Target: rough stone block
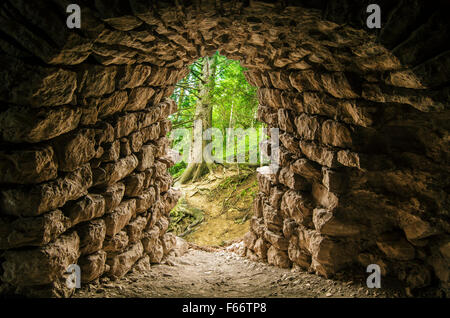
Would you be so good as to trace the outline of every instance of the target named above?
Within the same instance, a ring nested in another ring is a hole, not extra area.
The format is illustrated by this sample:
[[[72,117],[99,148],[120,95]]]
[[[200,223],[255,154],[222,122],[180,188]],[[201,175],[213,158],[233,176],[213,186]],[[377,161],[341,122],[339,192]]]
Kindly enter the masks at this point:
[[[93,170],[94,181],[94,185],[98,186],[105,185],[111,185],[122,179],[128,175],[138,166],[139,162],[137,157],[133,154],[131,155],[120,159],[114,163],[107,163],[100,166],[100,167]]]
[[[64,213],[68,216],[71,221],[73,226],[79,223],[91,220],[103,216],[105,212],[105,200],[102,195],[94,194],[89,194],[77,201],[68,203],[63,208]]]
[[[344,98],[351,99],[358,98],[359,94],[354,91],[358,89],[352,86],[345,75],[341,72],[337,72],[333,73],[325,73],[321,75],[322,82],[324,88],[328,93],[337,98]]]
[[[361,228],[354,224],[344,221],[340,220],[330,211],[326,209],[314,209],[313,216],[313,222],[316,230],[320,233],[325,235],[334,236],[356,236],[360,234]]]
[[[323,184],[314,183],[312,187],[312,196],[317,203],[323,207],[324,207],[331,210],[338,206],[339,200],[335,193],[330,192],[325,186],[321,185]]]
[[[29,217],[14,219],[7,217],[0,217],[0,249],[9,249],[27,246],[41,246],[49,243],[67,230],[71,226],[70,221],[61,211],[55,210],[37,217]]]
[[[136,207],[136,199],[129,199],[131,200],[124,201],[113,211],[105,216],[104,218],[106,225],[106,234],[109,236],[113,236],[125,227],[129,222],[135,213]]]
[[[142,241],[144,248],[145,253],[149,255],[151,263],[160,263],[164,255],[164,249],[162,243],[160,239],[160,229],[156,226],[145,232]]]
[[[346,191],[348,186],[348,182],[350,178],[349,176],[341,172],[338,172],[330,169],[324,168],[322,170],[323,177],[322,179],[322,183],[330,192],[337,193],[342,193]]]
[[[257,239],[254,246],[254,251],[257,256],[260,260],[267,260],[267,252],[268,248],[267,245],[261,237]]]
[[[403,238],[397,235],[391,235],[391,233],[380,236],[376,243],[379,249],[390,259],[406,261],[414,259],[415,255],[415,250],[413,246],[409,242]]]
[[[309,250],[312,255],[312,261],[311,268],[318,274],[326,277],[330,277],[340,270],[352,263],[356,257],[359,251],[358,247],[356,245],[349,242],[345,242],[335,241],[327,237],[322,236],[315,232],[310,239]]]
[[[290,241],[288,251],[288,256],[291,261],[296,264],[300,266],[303,270],[308,270],[311,264],[311,255],[310,255],[303,250],[300,249],[295,243],[295,239]]]
[[[267,229],[276,232],[281,232],[282,230],[283,223],[283,219],[280,211],[277,210],[267,204],[264,204],[263,209],[264,224],[266,228]]]
[[[138,216],[133,220],[126,226],[126,231],[129,239],[129,243],[135,243],[141,240],[143,236],[143,232],[147,224],[147,220],[146,218],[142,216]]]
[[[34,109],[20,106],[11,106],[5,111],[0,113],[0,132],[4,141],[16,143],[28,142],[29,143],[35,143],[48,140],[73,130],[77,127],[80,121],[82,112],[79,108],[73,108],[66,106]]]
[[[274,246],[273,245],[268,249],[267,254],[267,260],[270,265],[272,265],[283,268],[289,268],[291,265],[287,252],[278,249]]]
[[[124,276],[132,267],[143,255],[144,250],[141,242],[138,242],[130,247],[129,249],[122,253],[112,257],[108,257],[106,263],[110,266],[110,270],[106,274],[114,279],[116,279]]]
[[[80,266],[81,274],[81,282],[86,283],[92,281],[96,279],[102,275],[105,269],[106,258],[107,254],[101,250],[95,253],[88,255],[80,257],[78,264]]]
[[[50,182],[28,187],[13,188],[1,190],[0,195],[0,205],[4,214],[20,216],[34,216],[62,207],[68,201],[77,199],[82,196],[87,194],[87,190],[92,184],[92,173],[89,164],[87,164],[63,177]]]
[[[58,169],[62,171],[72,171],[84,164],[94,157],[96,153],[95,142],[95,131],[92,129],[82,129],[75,132],[66,134],[58,137],[52,141],[58,163]]]
[[[287,251],[289,243],[289,242],[283,235],[279,234],[277,234],[269,230],[265,230],[264,237],[266,241],[267,241],[273,246],[280,250]]]
[[[161,240],[163,247],[164,255],[168,255],[175,247],[177,243],[177,239],[175,235],[172,233],[165,233],[161,239]]]
[[[137,170],[139,171],[143,171],[153,166],[154,162],[154,158],[155,154],[153,145],[143,145],[140,151],[137,155],[138,160],[139,162],[137,166]]]
[[[299,72],[294,72],[289,75],[291,86],[295,88],[298,92],[309,91],[317,91],[322,90],[322,82],[319,76],[320,76],[316,71],[310,70],[307,70]]]
[[[6,251],[3,256],[5,260],[2,264],[3,270],[2,281],[8,283],[16,285],[28,286],[49,284],[61,278],[70,264],[76,264],[79,257],[79,238],[76,232],[61,235],[57,240],[42,247],[15,251]]]
[[[320,181],[322,178],[322,174],[320,168],[320,166],[313,162],[307,159],[303,158],[297,160],[289,166],[294,173],[299,175],[306,179],[316,181]]]
[[[46,68],[35,65],[28,65],[15,58],[2,55],[2,71],[0,74],[1,83],[0,90],[0,98],[2,101],[14,104],[37,107],[48,106],[56,106],[68,104],[72,101],[73,95],[77,85],[76,78],[76,73],[67,70],[55,68]]]
[[[133,88],[130,92],[128,99],[128,101],[124,108],[125,111],[136,111],[145,109],[147,106],[147,104],[154,95],[155,94],[155,90],[153,88],[149,87],[136,87],[138,88]]]
[[[84,97],[95,97],[104,95],[112,93],[115,89],[115,79],[117,72],[117,68],[113,66],[106,67],[102,66],[90,65],[90,67],[85,69],[80,77],[77,91]]]
[[[146,174],[144,173],[132,173],[132,174],[126,177],[123,181],[125,185],[125,196],[128,197],[136,197],[142,194],[142,193],[144,189],[144,183],[146,179]]]
[[[95,104],[98,111],[98,118],[104,118],[116,113],[123,111],[124,108],[128,101],[128,95],[126,91],[117,91],[107,97],[105,97],[91,102]]]
[[[283,221],[283,231],[282,229],[283,234],[286,239],[290,239],[296,232],[297,224],[294,219],[289,218],[285,218]]]
[[[280,209],[283,214],[291,218],[297,222],[297,224],[307,224],[312,217],[313,211],[313,205],[309,197],[302,193],[292,190],[288,190],[283,196]]]
[[[173,180],[172,176],[167,172],[166,174],[162,176],[155,179],[155,185],[157,186],[161,193],[169,190],[172,184]]]
[[[281,201],[283,194],[284,196],[285,191],[283,188],[277,187],[275,186],[270,189],[269,203],[273,208],[278,209],[280,208]]]
[[[117,117],[115,123],[114,128],[115,134],[115,138],[119,139],[120,138],[127,136],[138,129],[138,117],[137,113],[128,113],[124,115]]]
[[[302,113],[300,116],[295,118],[295,124],[298,135],[304,140],[319,140],[320,137],[321,121],[318,117],[309,116],[309,115]]]
[[[53,149],[49,146],[42,147],[35,147],[24,150],[0,150],[0,183],[11,183],[22,184],[39,183],[51,180],[57,178],[57,162],[55,161]]]
[[[136,213],[142,213],[148,210],[156,201],[156,192],[154,187],[151,187],[147,189],[141,195],[135,198],[136,200]]]
[[[300,141],[300,145],[301,151],[307,158],[320,164],[327,167],[334,168],[339,166],[336,153],[330,149],[324,146],[316,145],[318,144],[302,141]]]
[[[321,139],[323,143],[333,146],[343,148],[352,148],[353,144],[354,144],[353,139],[352,133],[350,129],[344,125],[338,122],[331,120],[327,120],[322,124],[321,131]]]
[[[102,249],[103,245],[106,235],[106,225],[104,219],[96,219],[79,225],[76,230],[80,238],[80,251],[81,255],[86,255],[94,253]]]
[[[108,253],[114,253],[123,251],[128,245],[129,241],[126,231],[123,231],[123,230],[111,237],[105,237],[105,239],[103,243],[103,250],[107,252]]]
[[[254,248],[255,243],[257,239],[257,238],[256,234],[250,231],[244,235],[244,243],[246,247],[253,250]]]
[[[296,190],[300,190],[307,191],[311,189],[311,183],[301,176],[295,173],[288,167],[285,167],[280,170],[279,179],[280,182],[291,189]]]
[[[99,159],[103,162],[112,162],[117,161],[120,157],[120,141],[118,140],[113,141],[115,142],[110,143],[106,143],[101,146],[104,150],[102,155]]]
[[[281,143],[282,147],[283,145],[287,151],[294,155],[299,156],[301,153],[299,146],[299,142],[296,138],[291,135],[287,133],[284,133],[279,135],[279,139]]]
[[[118,78],[120,75],[120,79],[118,80],[117,87],[119,89],[133,88],[137,88],[138,86],[142,86],[143,84],[150,75],[152,70],[151,66],[147,65],[127,65],[120,68],[119,71]]]

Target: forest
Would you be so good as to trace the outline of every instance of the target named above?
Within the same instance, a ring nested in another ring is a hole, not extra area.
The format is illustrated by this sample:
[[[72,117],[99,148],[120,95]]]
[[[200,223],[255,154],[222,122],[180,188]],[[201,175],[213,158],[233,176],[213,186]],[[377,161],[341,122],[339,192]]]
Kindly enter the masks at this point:
[[[184,158],[169,170],[176,182],[184,183],[196,180],[215,169],[217,159],[206,160],[202,158],[196,161],[191,159],[195,133],[194,123],[201,119],[201,133],[211,128],[219,131],[224,138],[220,140],[211,139],[211,143],[215,145],[213,155],[221,156],[224,162],[229,163],[235,160],[229,158],[248,158],[250,152],[257,154],[257,165],[259,161],[259,148],[254,149],[262,135],[261,130],[263,124],[256,119],[256,115],[258,104],[256,89],[247,82],[244,75],[246,69],[240,65],[239,61],[230,60],[216,52],[213,56],[201,58],[190,65],[188,75],[177,83],[172,98],[177,104],[178,111],[170,116],[173,132],[180,131],[187,132],[188,136],[172,134],[172,148],[177,150]],[[235,138],[231,135],[232,140],[227,140],[226,136],[229,128],[246,130],[250,128],[255,128],[254,133],[250,133],[247,138]],[[206,147],[207,141],[202,141],[202,150]],[[183,149],[189,149],[190,154],[186,153]]]

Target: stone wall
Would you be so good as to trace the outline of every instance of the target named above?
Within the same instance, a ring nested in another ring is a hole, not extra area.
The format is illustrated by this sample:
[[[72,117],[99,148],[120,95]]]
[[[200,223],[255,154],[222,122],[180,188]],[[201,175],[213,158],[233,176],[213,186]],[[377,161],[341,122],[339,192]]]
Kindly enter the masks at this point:
[[[177,109],[173,100],[161,98],[169,94],[173,86],[158,84],[164,76],[164,69],[147,66],[141,68],[108,66],[83,65],[80,69],[68,71],[59,69],[47,76],[37,95],[41,99],[41,90],[58,90],[57,94],[52,93],[50,99],[26,106],[11,105],[1,115],[3,147],[1,151],[0,177],[3,186],[0,192],[0,204],[2,211],[0,222],[0,249],[6,250],[2,256],[2,281],[8,285],[28,287],[41,293],[43,285],[65,283],[57,281],[70,264],[80,264],[83,282],[92,281],[104,274],[112,278],[122,277],[142,257],[146,262],[157,263],[172,249],[175,237],[167,232],[168,214],[178,199],[179,193],[171,187],[172,179],[166,169],[174,163],[167,151],[169,144],[166,136],[171,127],[167,117]],[[24,69],[24,77],[46,71],[38,67],[29,67],[14,59],[10,64]],[[176,82],[178,78],[172,77],[171,81]]]
[[[124,275],[139,259],[157,264],[170,251],[175,238],[165,233],[168,223],[167,214],[179,197],[166,168],[172,164],[165,135],[171,129],[167,116],[175,111],[174,102],[169,99],[175,83],[187,74],[186,66],[198,58],[218,51],[247,67],[247,80],[259,88],[259,120],[280,129],[281,168],[275,175],[259,174],[260,192],[255,201],[255,215],[245,239],[248,257],[284,267],[296,265],[328,277],[353,265],[380,264],[383,274],[394,274],[413,288],[427,286],[435,280],[449,288],[450,237],[449,208],[449,78],[448,27],[444,9],[417,1],[394,3],[381,0],[383,29],[373,31],[365,28],[365,3],[355,5],[345,1],[262,2],[220,1],[173,2],[169,1],[81,1],[82,29],[70,31],[65,25],[67,0],[53,0],[45,3],[16,0],[0,4],[0,98],[2,105],[0,116],[0,250],[0,275],[3,287],[30,294],[47,289],[64,294],[64,271],[70,263],[80,264],[85,282],[104,275],[116,278]]]

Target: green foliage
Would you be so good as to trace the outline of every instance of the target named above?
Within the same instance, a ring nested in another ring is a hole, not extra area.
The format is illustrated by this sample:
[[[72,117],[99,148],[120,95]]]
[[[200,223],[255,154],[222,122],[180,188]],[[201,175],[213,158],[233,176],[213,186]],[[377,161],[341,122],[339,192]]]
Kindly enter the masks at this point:
[[[246,128],[257,126],[256,113],[258,102],[256,95],[256,88],[251,86],[246,80],[244,74],[245,69],[240,65],[238,61],[229,60],[225,57],[218,55],[222,66],[217,77],[215,86],[212,92],[212,102],[214,106],[213,117],[213,121],[214,127],[221,129],[224,133],[226,128],[230,127],[247,129]]]
[[[212,127],[219,129],[224,137],[223,145],[215,145],[215,149],[222,147],[224,156],[233,153],[236,155],[244,151],[246,161],[248,161],[249,145],[256,145],[257,135],[251,135],[247,138],[237,138],[237,146],[232,149],[226,149],[226,128],[239,128],[246,129],[251,127],[256,128],[262,127],[262,124],[256,120],[256,114],[258,103],[256,92],[256,88],[251,86],[246,80],[244,74],[246,69],[242,67],[238,61],[228,59],[217,52],[213,56],[216,67],[216,71],[214,75],[214,80],[209,81],[209,98],[212,109]],[[172,122],[173,128],[187,128],[192,130],[195,109],[198,99],[201,75],[204,58],[201,58],[189,66],[190,72],[187,76],[178,83],[172,97],[177,103],[178,107],[178,111],[169,117]],[[171,173],[175,176],[179,176],[182,170],[186,166],[179,165],[171,169]],[[189,142],[188,138],[178,138],[174,141],[178,149],[183,149],[181,142]]]
[[[187,167],[187,165],[185,161],[180,161],[173,166],[169,168],[169,173],[175,178],[181,175],[186,167]]]

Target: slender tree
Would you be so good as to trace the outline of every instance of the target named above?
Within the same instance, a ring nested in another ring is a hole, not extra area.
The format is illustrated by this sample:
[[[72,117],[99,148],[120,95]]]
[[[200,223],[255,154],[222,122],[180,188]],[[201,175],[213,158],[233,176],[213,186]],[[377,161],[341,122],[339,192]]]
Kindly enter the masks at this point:
[[[173,128],[186,128],[190,130],[191,134],[190,140],[180,137],[173,141],[178,149],[185,149],[186,143],[197,146],[194,154],[192,146],[188,154],[191,164],[184,162],[177,163],[170,171],[176,179],[185,183],[191,180],[196,180],[201,176],[215,168],[211,162],[211,158],[203,158],[202,154],[209,141],[205,141],[201,138],[204,131],[213,126],[219,129],[225,138],[227,128],[241,128],[246,129],[252,127],[258,128],[261,124],[256,121],[256,111],[258,104],[256,96],[256,88],[249,85],[244,76],[244,69],[238,61],[228,59],[217,52],[213,57],[201,58],[189,66],[190,72],[184,79],[177,83],[176,88],[172,97],[178,104],[178,111],[170,117]],[[223,155],[229,157],[237,154],[243,144],[248,152],[251,143],[246,144],[245,138],[236,141],[240,146],[233,149],[227,149],[226,140],[224,137]],[[194,125],[195,120],[201,120],[202,125],[195,130]],[[213,141],[215,147],[219,147],[217,141]],[[251,144],[255,143],[254,136]],[[194,158],[195,154],[201,157]],[[216,152],[215,156],[220,155]]]
[[[194,118],[194,127],[192,135],[190,156],[189,154],[190,161],[186,169],[179,180],[182,185],[190,180],[195,181],[208,172],[212,172],[214,168],[212,158],[205,158],[204,154],[204,150],[208,142],[202,138],[204,131],[212,127],[212,118],[213,106],[211,102],[212,96],[212,92],[216,83],[216,77],[218,57],[216,54],[211,57],[205,57],[202,62],[202,73],[197,75],[199,78],[199,97],[196,104]]]

